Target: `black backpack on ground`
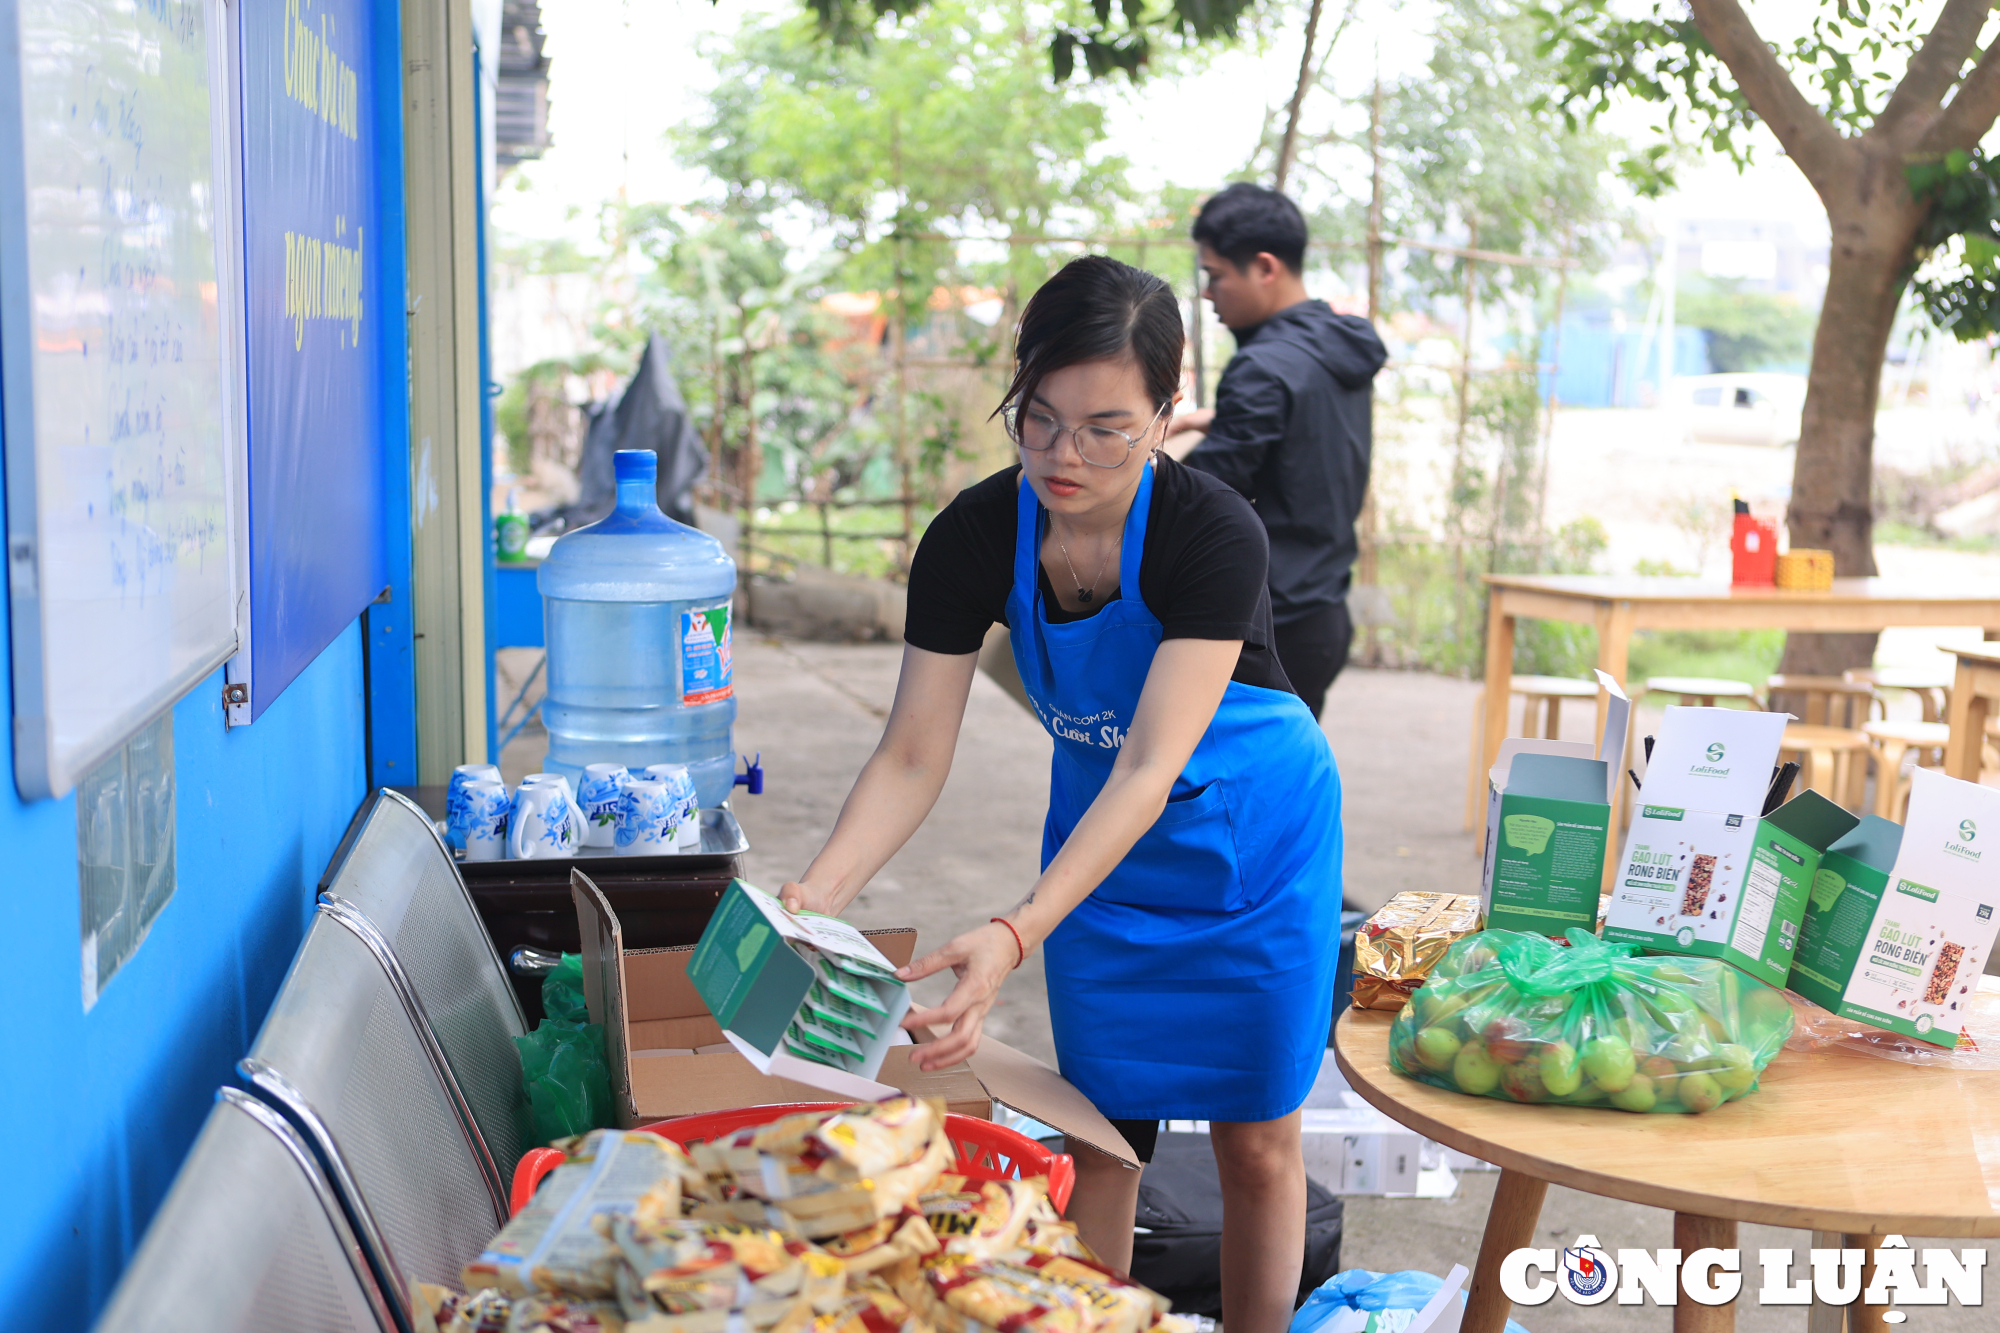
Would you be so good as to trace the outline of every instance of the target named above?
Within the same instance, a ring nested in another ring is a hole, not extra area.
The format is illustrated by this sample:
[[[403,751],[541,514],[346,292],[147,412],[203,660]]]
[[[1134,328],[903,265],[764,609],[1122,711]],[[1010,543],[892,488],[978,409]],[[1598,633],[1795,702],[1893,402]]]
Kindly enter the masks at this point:
[[[1209,1135],[1193,1133],[1163,1133],[1142,1178],[1136,1215],[1132,1277],[1171,1300],[1174,1313],[1221,1316],[1220,1249],[1223,1209],[1218,1169]],[[1344,1203],[1310,1177],[1307,1182],[1306,1238],[1302,1276],[1295,1306],[1338,1271]]]

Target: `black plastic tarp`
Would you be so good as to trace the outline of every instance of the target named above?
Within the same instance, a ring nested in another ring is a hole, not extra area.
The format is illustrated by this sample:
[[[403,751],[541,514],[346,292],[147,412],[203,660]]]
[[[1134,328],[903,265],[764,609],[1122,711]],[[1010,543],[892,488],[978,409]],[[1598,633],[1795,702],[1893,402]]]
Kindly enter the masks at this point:
[[[568,531],[602,519],[615,505],[614,452],[629,449],[651,449],[658,455],[657,501],[665,514],[692,526],[691,490],[707,466],[708,456],[690,420],[688,409],[672,370],[670,352],[664,339],[653,333],[632,379],[610,399],[591,405],[578,470],[579,500],[557,512]]]

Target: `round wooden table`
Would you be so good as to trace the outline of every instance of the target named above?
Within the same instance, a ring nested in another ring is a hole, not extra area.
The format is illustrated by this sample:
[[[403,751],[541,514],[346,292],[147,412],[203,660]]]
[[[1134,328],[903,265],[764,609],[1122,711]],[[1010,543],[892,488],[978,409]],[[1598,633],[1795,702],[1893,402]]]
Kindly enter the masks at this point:
[[[1949,1071],[1837,1051],[1780,1054],[1761,1078],[1759,1092],[1704,1115],[1636,1115],[1602,1109],[1520,1104],[1459,1094],[1403,1077],[1387,1065],[1388,1012],[1349,1009],[1336,1028],[1336,1062],[1354,1091],[1403,1126],[1502,1168],[1482,1241],[1461,1333],[1500,1333],[1512,1309],[1497,1281],[1501,1261],[1514,1249],[1531,1245],[1548,1183],[1672,1210],[1677,1248],[1735,1248],[1738,1221],[1844,1234],[1844,1246],[1870,1251],[1883,1235],[2000,1238],[2000,1071]],[[1682,1301],[1675,1306],[1675,1333],[1726,1333],[1734,1327],[1733,1308]],[[1897,1327],[1880,1321],[1885,1308],[1853,1306],[1848,1329]],[[1754,1291],[1762,1277],[1754,1264],[1744,1265],[1744,1291]]]

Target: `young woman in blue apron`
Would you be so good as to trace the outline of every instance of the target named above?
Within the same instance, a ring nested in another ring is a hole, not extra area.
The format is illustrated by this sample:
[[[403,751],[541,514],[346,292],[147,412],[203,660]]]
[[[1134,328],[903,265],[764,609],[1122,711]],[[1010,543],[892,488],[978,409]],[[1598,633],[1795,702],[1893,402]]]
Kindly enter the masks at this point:
[[[1231,1333],[1283,1333],[1293,1310],[1303,1251],[1305,1188],[1298,1115],[1324,1054],[1337,952],[1342,852],[1338,780],[1327,740],[1272,655],[1263,528],[1246,502],[1224,486],[1156,455],[1180,382],[1183,342],[1178,303],[1162,280],[1104,257],[1075,260],[1032,297],[1020,320],[1018,370],[1003,406],[1023,464],[967,489],[931,526],[913,564],[908,641],[893,712],[825,847],[784,897],[792,906],[839,913],[921,824],[945,782],[985,627],[1004,616],[1023,686],[1055,745],[1040,877],[1014,909],[912,963],[909,980],[952,968],[959,981],[942,1006],[912,1012],[910,1022],[951,1028],[917,1057],[923,1067],[944,1067],[970,1055],[1003,979],[1035,947],[1043,947],[1059,1068],[1148,1158],[1159,1119],[1210,1120],[1224,1193],[1223,1318]],[[1086,1150],[1069,1214],[1106,1262],[1128,1268],[1139,1173]]]

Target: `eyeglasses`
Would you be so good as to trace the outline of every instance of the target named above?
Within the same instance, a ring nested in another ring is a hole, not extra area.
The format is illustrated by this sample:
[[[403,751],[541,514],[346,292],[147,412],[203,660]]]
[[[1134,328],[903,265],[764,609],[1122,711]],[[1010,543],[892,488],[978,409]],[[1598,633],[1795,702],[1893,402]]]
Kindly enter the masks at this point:
[[[1010,408],[1005,419],[1010,436],[1021,448],[1036,452],[1045,452],[1057,447],[1065,433],[1072,436],[1083,461],[1092,466],[1111,470],[1122,466],[1132,451],[1147,437],[1166,409],[1164,403],[1146,427],[1136,435],[1097,425],[1065,427],[1054,417],[1035,409]]]

